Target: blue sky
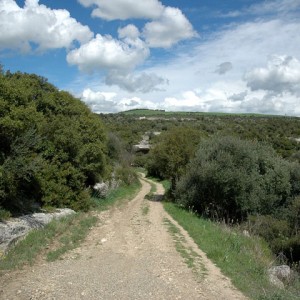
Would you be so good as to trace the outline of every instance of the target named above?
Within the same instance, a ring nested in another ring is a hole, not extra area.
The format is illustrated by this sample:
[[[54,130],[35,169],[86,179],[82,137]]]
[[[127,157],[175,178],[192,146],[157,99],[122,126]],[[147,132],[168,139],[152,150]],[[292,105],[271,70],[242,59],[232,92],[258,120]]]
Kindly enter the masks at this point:
[[[193,111],[258,113],[300,116],[300,0],[276,0],[264,1],[242,0],[171,0],[167,1],[151,0],[28,0],[24,1],[0,0],[0,61],[6,70],[35,73],[48,78],[51,83],[62,89],[67,90],[86,103],[95,112],[115,112],[137,108],[164,109],[170,111]]]

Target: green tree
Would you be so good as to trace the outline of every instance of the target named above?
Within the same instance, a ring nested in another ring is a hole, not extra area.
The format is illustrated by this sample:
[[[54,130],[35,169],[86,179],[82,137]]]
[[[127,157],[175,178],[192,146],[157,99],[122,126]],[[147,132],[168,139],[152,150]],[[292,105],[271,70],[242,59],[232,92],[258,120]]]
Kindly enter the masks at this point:
[[[244,219],[250,214],[272,214],[286,205],[292,193],[292,184],[291,175],[292,165],[278,156],[274,150],[269,146],[256,142],[246,141],[233,137],[224,137],[216,136],[201,143],[195,157],[190,163],[187,168],[187,172],[180,181],[176,193],[177,202],[187,207],[192,207],[199,212],[208,216],[220,219],[224,218],[228,220],[233,219],[236,221]]]
[[[148,174],[150,175],[157,176],[161,178],[170,179],[171,183],[171,191],[175,190],[177,181],[184,173],[188,163],[195,153],[196,147],[200,140],[201,136],[201,132],[192,128],[180,127],[175,127],[170,130],[162,133],[159,137],[158,141],[151,150],[149,156],[149,161],[147,166]]]
[[[107,175],[107,166],[106,133],[100,118],[94,115],[85,104],[68,93],[57,89],[44,78],[33,74],[2,72],[0,78],[0,206],[15,212],[23,212],[31,209],[33,203],[39,203],[43,206],[53,206],[57,207],[66,206],[78,209],[87,209],[89,205],[89,199],[88,188]]]

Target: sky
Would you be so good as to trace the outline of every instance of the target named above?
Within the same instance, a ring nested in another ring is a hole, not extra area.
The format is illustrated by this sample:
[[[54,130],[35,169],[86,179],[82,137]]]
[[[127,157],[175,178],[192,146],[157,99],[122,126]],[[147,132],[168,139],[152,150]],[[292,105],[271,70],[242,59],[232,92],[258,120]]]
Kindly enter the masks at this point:
[[[84,102],[96,113],[110,113],[139,108],[158,109],[169,111],[187,111],[272,114],[294,116],[300,116],[300,0],[162,0],[28,0],[24,1],[0,0],[0,62],[6,70],[34,73],[46,78],[59,89],[66,90]]]

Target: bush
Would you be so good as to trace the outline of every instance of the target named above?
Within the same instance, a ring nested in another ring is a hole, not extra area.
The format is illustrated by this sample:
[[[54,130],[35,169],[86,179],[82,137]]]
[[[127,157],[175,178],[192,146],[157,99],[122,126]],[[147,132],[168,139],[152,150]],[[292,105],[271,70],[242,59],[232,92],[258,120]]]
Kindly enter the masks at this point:
[[[246,141],[233,137],[222,137],[216,136],[201,143],[195,157],[190,163],[187,168],[187,173],[181,178],[176,191],[176,201],[180,204],[186,207],[191,207],[200,213],[213,218],[239,221],[247,218],[247,215],[266,214],[272,214],[286,205],[292,193],[291,173],[292,165],[288,162],[279,157],[271,147],[257,142]]]
[[[86,105],[66,92],[60,91],[48,83],[46,79],[35,75],[23,74],[19,72],[13,74],[8,72],[0,74],[0,201],[0,205],[4,208],[15,213],[22,213],[32,209],[37,202],[42,206],[67,207],[86,210],[90,204],[87,188],[99,181],[107,175],[106,134],[100,119],[91,112]]]
[[[115,172],[115,179],[118,181],[120,181],[126,185],[130,185],[136,182],[137,180],[137,175],[135,171],[130,167],[122,165],[120,165],[116,167]]]
[[[11,216],[10,212],[2,208],[1,207],[0,205],[0,221],[6,220],[10,218]]]
[[[201,132],[192,128],[182,127],[175,127],[170,130],[161,134],[157,139],[157,142],[154,147],[150,151],[147,166],[147,171],[149,176],[157,177],[161,179],[169,179],[171,183],[171,191],[173,192],[180,177],[185,172],[187,164],[194,155],[197,146],[201,137]]]

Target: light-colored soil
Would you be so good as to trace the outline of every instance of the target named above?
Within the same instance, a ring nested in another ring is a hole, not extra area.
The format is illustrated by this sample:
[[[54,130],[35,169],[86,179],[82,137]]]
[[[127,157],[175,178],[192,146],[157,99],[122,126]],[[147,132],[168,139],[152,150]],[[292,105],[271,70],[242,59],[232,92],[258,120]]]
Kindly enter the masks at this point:
[[[78,248],[68,253],[62,259],[52,263],[40,262],[33,266],[20,271],[9,272],[0,278],[0,299],[106,299],[219,299],[246,299],[241,293],[234,288],[230,282],[196,245],[188,235],[164,210],[161,203],[157,201],[150,201],[143,199],[150,190],[150,184],[142,179],[142,189],[136,197],[127,204],[99,214],[100,221],[98,226],[93,228],[84,243]],[[193,254],[194,266],[189,268],[181,254],[176,249],[179,239],[181,244]],[[169,232],[170,226],[176,226],[180,233],[176,245],[176,237]],[[163,187],[157,183],[157,194],[163,194]]]

